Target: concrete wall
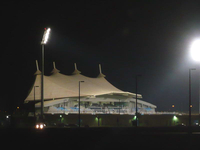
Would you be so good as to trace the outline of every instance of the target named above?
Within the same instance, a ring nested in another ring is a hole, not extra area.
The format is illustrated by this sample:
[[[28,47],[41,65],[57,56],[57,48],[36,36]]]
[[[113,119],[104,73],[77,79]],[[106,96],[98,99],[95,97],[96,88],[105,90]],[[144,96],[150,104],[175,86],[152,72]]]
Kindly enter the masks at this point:
[[[137,118],[139,118],[139,126],[144,126],[148,127],[157,126],[174,126],[183,123],[186,125],[188,125],[188,119],[189,121],[188,115],[177,115],[175,120],[174,118],[174,115],[141,115]],[[114,115],[106,114],[108,115],[103,114],[105,115],[98,115],[99,119],[99,126],[106,127],[130,127],[132,126],[132,122],[131,121],[134,117],[134,115]],[[50,115],[45,115],[45,119],[49,124],[52,123],[59,123],[74,124],[78,124],[78,115],[76,114],[68,114],[70,115],[60,114],[52,115],[48,114]],[[91,127],[97,127],[98,125],[98,120],[97,115],[83,114],[85,115],[81,115],[81,125],[83,126],[88,125]],[[192,124],[199,123],[200,123],[200,115],[192,115]]]

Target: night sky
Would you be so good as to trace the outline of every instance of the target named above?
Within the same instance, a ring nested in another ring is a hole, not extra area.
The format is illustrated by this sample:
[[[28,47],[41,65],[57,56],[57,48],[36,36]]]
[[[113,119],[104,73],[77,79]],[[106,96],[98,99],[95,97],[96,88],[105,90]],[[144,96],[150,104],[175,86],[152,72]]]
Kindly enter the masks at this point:
[[[188,112],[188,70],[192,67],[198,69],[192,72],[192,96],[193,112],[198,112],[200,63],[193,61],[189,52],[190,45],[193,40],[200,37],[200,2],[191,0],[190,2],[180,1],[142,1],[124,0],[120,2],[108,0],[102,1],[81,1],[67,1],[63,3],[55,1],[29,2],[7,2],[2,5],[1,28],[1,53],[0,57],[1,65],[1,85],[2,89],[0,99],[0,110],[5,110],[10,111],[17,107],[22,105],[34,80],[34,72],[36,71],[35,60],[41,61],[41,41],[45,27],[51,27],[51,33],[50,38],[45,48],[45,74],[48,76],[53,68],[52,62],[55,61],[58,69],[64,74],[71,74],[74,69],[74,62],[77,66],[84,76],[95,77],[99,75],[98,64],[102,64],[102,72],[106,75],[106,79],[115,86],[124,91],[135,92],[135,76],[140,73],[142,76],[138,81],[138,92],[142,94],[144,100],[158,106],[157,111],[172,111],[172,104],[176,105],[173,110]]]

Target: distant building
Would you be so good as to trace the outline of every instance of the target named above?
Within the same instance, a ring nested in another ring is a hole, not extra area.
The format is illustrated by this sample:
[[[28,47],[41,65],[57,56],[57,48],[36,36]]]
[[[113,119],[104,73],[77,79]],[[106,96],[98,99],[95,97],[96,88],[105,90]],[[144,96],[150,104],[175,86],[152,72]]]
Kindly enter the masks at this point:
[[[87,77],[81,74],[81,73],[77,68],[75,63],[75,69],[72,75],[67,75],[61,74],[59,70],[55,66],[54,62],[54,68],[52,72],[52,75],[48,76],[44,76],[44,113],[77,113],[79,108],[78,109],[79,91],[79,81],[85,81],[80,84],[80,105],[81,105],[80,109],[81,113],[103,113],[101,114],[112,113],[114,114],[119,113],[123,113],[130,114],[135,113],[135,99],[136,95],[135,93],[125,92],[115,87],[111,84],[105,79],[105,75],[101,71],[101,66],[99,65],[100,74],[95,78]],[[35,74],[36,76],[35,82],[31,88],[30,92],[25,100],[25,103],[33,102],[35,98],[35,106],[38,110],[37,112],[38,114],[41,105],[40,101],[41,97],[41,91],[40,87],[41,83],[41,73],[37,64],[37,70]],[[146,102],[142,100],[142,95],[138,93],[138,112],[145,113],[151,113],[155,112],[156,106],[150,103]]]

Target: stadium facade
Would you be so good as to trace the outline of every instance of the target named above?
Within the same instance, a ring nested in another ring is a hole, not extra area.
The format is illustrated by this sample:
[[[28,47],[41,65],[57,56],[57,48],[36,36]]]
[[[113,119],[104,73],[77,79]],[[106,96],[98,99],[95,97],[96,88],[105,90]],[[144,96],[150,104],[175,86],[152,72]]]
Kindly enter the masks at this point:
[[[75,69],[72,75],[67,75],[61,74],[59,70],[56,67],[54,62],[53,64],[54,68],[50,76],[44,76],[44,113],[57,114],[63,113],[67,114],[72,113],[78,113],[79,107],[79,91],[80,93],[80,113],[92,114],[96,113],[107,114],[134,114],[136,106],[136,94],[134,93],[122,91],[114,86],[105,79],[105,75],[101,71],[101,65],[99,65],[99,71],[100,71],[99,75],[95,78],[88,77],[81,74],[81,73],[77,68],[75,63]],[[39,69],[36,61],[37,70],[35,74],[35,81],[24,103],[35,102],[36,113],[40,113],[41,102],[40,104],[41,96],[41,73]],[[138,101],[138,112],[143,113],[154,113],[156,106],[150,103],[146,102],[142,100],[142,95],[137,93]],[[80,83],[80,91],[79,88],[79,81],[85,81]]]

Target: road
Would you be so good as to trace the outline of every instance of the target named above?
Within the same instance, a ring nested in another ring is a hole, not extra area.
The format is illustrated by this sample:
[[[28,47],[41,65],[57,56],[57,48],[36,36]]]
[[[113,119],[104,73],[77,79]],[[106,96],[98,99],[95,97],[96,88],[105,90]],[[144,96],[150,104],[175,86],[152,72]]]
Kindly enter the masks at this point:
[[[29,148],[37,148],[43,145],[46,150],[53,147],[57,149],[61,148],[67,149],[70,147],[74,147],[71,149],[81,149],[85,148],[90,149],[106,149],[110,147],[113,149],[136,149],[137,147],[140,149],[154,148],[157,149],[169,149],[173,148],[180,149],[189,149],[195,147],[199,145],[200,135],[200,128],[193,128],[192,134],[188,134],[188,128],[141,128],[99,128],[48,128],[41,130],[37,130],[33,128],[17,128],[19,129],[11,128],[5,128],[0,129],[1,136],[4,142],[11,143],[7,146],[13,146],[12,142],[20,147]]]

